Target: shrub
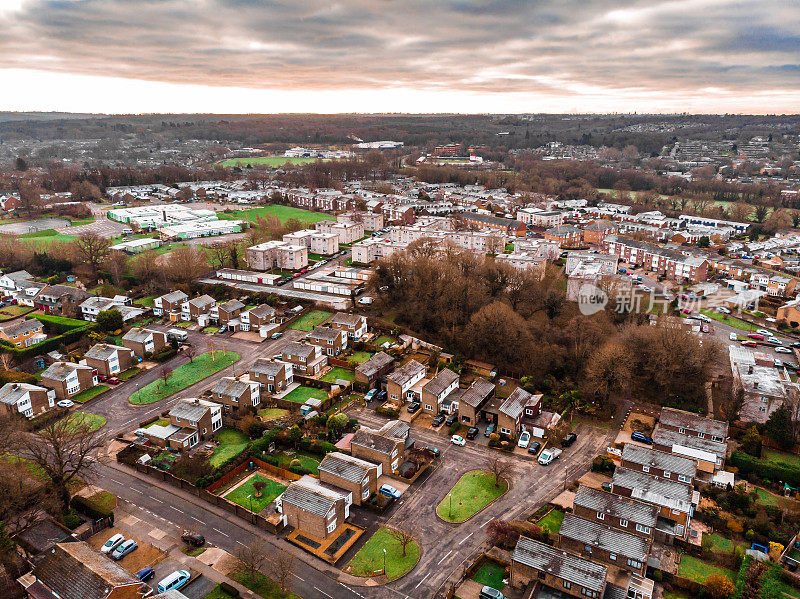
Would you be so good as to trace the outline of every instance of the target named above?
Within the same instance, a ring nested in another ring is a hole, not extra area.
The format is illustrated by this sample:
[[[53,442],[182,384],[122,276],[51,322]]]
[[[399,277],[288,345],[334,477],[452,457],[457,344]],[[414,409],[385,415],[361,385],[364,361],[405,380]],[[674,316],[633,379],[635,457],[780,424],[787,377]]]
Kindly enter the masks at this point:
[[[448,433],[451,436],[456,434],[458,431],[460,427],[460,423],[456,422],[449,426]]]
[[[591,470],[594,472],[613,472],[616,466],[612,459],[605,455],[600,455],[593,460]]]
[[[219,585],[219,589],[227,595],[234,598],[241,596],[239,590],[235,587],[226,582],[220,582]]]
[[[73,510],[68,510],[64,515],[63,520],[65,526],[71,530],[79,526],[82,522],[82,520],[78,514]]]
[[[113,514],[113,507],[110,507],[111,501],[107,504],[102,501],[108,497],[104,494],[112,495],[108,491],[104,491],[97,496],[88,498],[77,495],[72,498],[71,503],[72,507],[82,512],[95,520],[107,517]]]
[[[765,480],[781,480],[795,487],[800,487],[800,468],[784,463],[775,463],[759,459],[740,451],[734,451],[729,462],[733,466],[737,467],[741,476]]]
[[[734,591],[734,585],[728,577],[720,574],[715,573],[708,576],[705,582],[705,589],[710,594],[713,599],[725,599],[731,595]]]
[[[737,519],[732,517],[728,520],[727,525],[728,529],[732,532],[737,533],[743,533],[743,526],[741,522]]]
[[[157,362],[162,363],[177,355],[177,349],[171,346],[166,346],[152,355],[152,359]]]
[[[395,419],[399,417],[399,410],[388,408],[381,406],[376,407],[376,413],[384,416],[390,418]]]

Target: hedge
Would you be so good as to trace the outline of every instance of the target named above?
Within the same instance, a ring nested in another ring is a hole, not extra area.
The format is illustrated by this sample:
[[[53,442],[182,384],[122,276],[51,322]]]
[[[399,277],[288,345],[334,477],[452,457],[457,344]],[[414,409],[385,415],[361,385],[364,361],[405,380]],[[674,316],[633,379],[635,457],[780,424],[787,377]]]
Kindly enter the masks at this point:
[[[157,362],[162,363],[168,360],[173,357],[178,353],[176,349],[170,346],[166,346],[156,353],[151,356],[152,359]]]
[[[748,555],[743,560],[738,573],[734,588],[734,591],[730,599],[742,599],[747,580],[747,572],[750,564],[754,558]]]
[[[101,501],[94,501],[92,500],[99,496],[94,496],[91,498],[87,498],[76,494],[72,499],[71,503],[72,507],[84,513],[90,517],[96,520],[107,517],[113,514],[113,509],[106,509],[106,508]],[[101,494],[103,493],[111,495],[108,491],[102,491]]]
[[[41,313],[37,313],[32,316],[44,324],[46,324],[60,332],[62,332],[92,324],[84,320],[74,319]]]
[[[4,370],[0,372],[0,386],[10,382],[17,383],[37,384],[38,382],[34,375],[27,373],[15,371]]]
[[[800,486],[800,468],[795,467],[784,463],[777,463],[759,459],[740,451],[735,451],[730,457],[729,464],[738,468],[740,476],[751,476],[757,479],[768,480],[772,482],[782,481],[796,487]]]
[[[87,333],[97,328],[96,323],[87,323],[83,326],[78,328],[73,328],[68,331],[57,336],[51,337],[41,342],[26,348],[20,348],[6,341],[0,341],[0,346],[9,353],[18,358],[23,359],[58,349],[61,345],[68,345],[80,339]]]

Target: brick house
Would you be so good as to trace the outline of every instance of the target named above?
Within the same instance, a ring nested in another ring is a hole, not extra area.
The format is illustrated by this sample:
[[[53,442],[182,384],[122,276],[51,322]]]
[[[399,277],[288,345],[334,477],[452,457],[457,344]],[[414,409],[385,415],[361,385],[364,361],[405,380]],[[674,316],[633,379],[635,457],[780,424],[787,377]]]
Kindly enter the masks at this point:
[[[613,223],[606,221],[598,221],[586,225],[583,229],[583,241],[588,244],[602,244],[605,239],[608,235],[616,234],[618,228]]]
[[[495,391],[495,385],[484,379],[478,378],[473,383],[463,394],[460,399],[458,410],[460,421],[467,426],[477,426],[481,410],[494,395]]]
[[[654,537],[659,510],[656,506],[601,490],[581,485],[578,489],[574,500],[573,511],[576,516],[624,531],[639,536],[650,539]]]
[[[35,319],[28,319],[0,327],[0,339],[7,341],[18,347],[29,347],[43,341],[46,337],[43,324],[39,321]]]
[[[91,366],[59,361],[49,366],[43,373],[40,381],[43,386],[53,389],[58,400],[67,399],[98,384],[97,371]]]
[[[355,368],[355,381],[371,387],[382,380],[391,370],[394,363],[394,358],[384,352],[380,351]]]
[[[346,331],[331,328],[323,326],[317,326],[308,334],[306,338],[309,343],[320,347],[323,353],[329,356],[337,356],[347,348],[348,335]]]
[[[656,450],[690,458],[697,462],[698,478],[708,479],[716,472],[724,468],[727,452],[727,444],[714,441],[708,438],[682,434],[673,430],[668,430],[659,423],[654,430],[652,435],[653,443],[652,447]]]
[[[216,320],[219,325],[228,325],[239,317],[247,306],[239,300],[234,299],[213,307],[210,311],[210,316],[212,320]]]
[[[182,428],[188,436],[189,441],[188,448],[212,435],[222,427],[222,406],[216,403],[196,398],[181,399],[169,412],[169,417],[171,424]]]
[[[79,315],[80,311],[79,305],[91,295],[84,290],[73,287],[62,285],[53,285],[47,287],[38,294],[34,302],[36,309],[46,314],[70,317],[75,317]]]
[[[511,559],[511,586],[517,589],[524,589],[532,583],[540,583],[548,587],[579,599],[602,599],[605,593],[607,573],[606,566],[526,537],[520,536]]]
[[[352,498],[348,492],[331,487],[307,475],[290,484],[279,498],[275,500],[278,511],[282,514],[281,521],[286,526],[290,526],[312,539],[323,541],[331,537],[337,537],[349,514],[349,508]]]
[[[405,452],[415,443],[410,434],[410,428],[406,423],[396,420],[387,423],[378,430],[362,427],[356,432],[351,440],[351,455],[381,465],[382,474],[388,474],[396,471],[405,459]]]
[[[324,355],[320,346],[311,344],[306,344],[294,342],[288,342],[282,350],[282,361],[286,362],[291,364],[294,370],[303,375],[311,377],[317,375],[320,371],[327,363],[327,356]]]
[[[237,412],[240,407],[249,406],[255,407],[259,406],[261,402],[260,389],[260,383],[256,381],[246,379],[230,377],[222,377],[211,390],[211,395],[214,401],[224,406],[226,412],[230,411]]]
[[[280,393],[293,383],[293,364],[288,362],[282,362],[259,358],[250,368],[248,374],[250,380],[256,382],[265,395],[267,394]]]
[[[388,396],[391,400],[397,401],[401,403],[414,397],[411,388],[423,379],[427,371],[426,367],[413,359],[391,373],[386,378],[386,388]]]
[[[84,356],[87,365],[95,369],[99,374],[107,377],[114,376],[131,368],[135,360],[133,350],[126,347],[108,344],[95,344]]]
[[[574,514],[566,514],[559,532],[561,548],[574,552],[595,562],[613,566],[640,576],[644,576],[651,545],[650,539],[623,532],[620,530],[579,517]]]
[[[327,324],[334,329],[347,332],[348,337],[353,340],[358,340],[367,333],[367,320],[366,316],[345,313],[339,312],[334,315]]]
[[[47,411],[55,406],[56,395],[54,390],[36,385],[25,383],[10,383],[5,384],[0,390],[0,409],[10,415],[19,413],[28,418],[32,418]]]
[[[442,404],[446,397],[459,387],[459,376],[451,370],[445,368],[436,375],[422,387],[421,400],[422,409],[426,412],[434,415],[439,413],[442,409]]]
[[[154,299],[153,315],[160,316],[167,316],[173,321],[177,321],[182,311],[182,306],[188,299],[188,295],[182,291],[177,290],[161,296]]]
[[[275,323],[277,318],[276,310],[267,304],[263,304],[242,312],[239,316],[242,331],[259,331],[261,327]]]
[[[677,432],[683,435],[707,438],[720,443],[725,442],[728,436],[728,423],[701,416],[685,411],[663,407],[659,419],[659,424],[661,428]]]
[[[186,321],[195,320],[199,322],[208,320],[212,308],[216,306],[216,301],[210,296],[205,294],[196,298],[186,301],[181,304],[181,320]]]
[[[639,446],[628,442],[623,449],[621,465],[625,468],[639,472],[671,480],[676,480],[683,483],[692,484],[697,472],[697,462],[690,458]]]
[[[352,493],[352,500],[355,505],[360,505],[377,491],[377,481],[381,474],[381,465],[339,452],[333,452],[327,454],[319,465],[319,478],[321,482],[343,489]]]
[[[512,438],[516,437],[521,432],[520,427],[524,417],[534,418],[540,412],[542,395],[534,395],[526,391],[521,387],[517,387],[509,396],[498,408],[497,419],[497,431]]]
[[[133,351],[134,355],[140,358],[154,354],[167,345],[167,337],[165,333],[152,329],[133,327],[122,336],[122,345]]]
[[[583,232],[579,229],[570,225],[562,225],[545,230],[544,235],[544,240],[553,241],[558,243],[560,247],[571,247],[581,245],[583,238]]]

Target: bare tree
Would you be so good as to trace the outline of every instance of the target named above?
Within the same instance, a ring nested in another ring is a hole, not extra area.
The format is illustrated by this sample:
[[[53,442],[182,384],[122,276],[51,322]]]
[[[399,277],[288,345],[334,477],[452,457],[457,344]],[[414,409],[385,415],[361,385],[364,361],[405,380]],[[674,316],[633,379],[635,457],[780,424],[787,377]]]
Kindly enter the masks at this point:
[[[391,528],[387,528],[390,537],[394,539],[401,546],[402,552],[402,556],[405,557],[406,556],[407,548],[413,541],[414,543],[414,538],[411,533],[399,529]]]
[[[185,345],[184,348],[183,353],[190,359],[190,363],[193,363],[193,359],[197,354],[197,348],[193,345]]]
[[[255,576],[263,567],[269,563],[271,557],[269,549],[265,543],[259,540],[255,540],[246,545],[239,545],[235,552],[235,557],[240,563],[240,570],[245,574],[249,575],[251,584],[255,584]]]
[[[108,257],[110,253],[110,241],[93,232],[82,233],[74,242],[77,257],[89,265],[95,276],[100,266]]]
[[[490,457],[487,462],[487,469],[493,474],[495,487],[500,487],[500,480],[508,477],[512,470],[511,462],[505,460],[499,457]]]
[[[170,376],[172,373],[172,369],[166,365],[162,365],[160,371],[160,376],[164,383],[164,385],[166,385]]]
[[[10,370],[13,363],[13,356],[8,352],[2,352],[0,355],[0,363],[4,370]]]
[[[282,593],[287,594],[291,589],[290,584],[295,568],[295,559],[292,554],[284,551],[278,551],[271,556],[272,572],[272,577],[280,586]]]

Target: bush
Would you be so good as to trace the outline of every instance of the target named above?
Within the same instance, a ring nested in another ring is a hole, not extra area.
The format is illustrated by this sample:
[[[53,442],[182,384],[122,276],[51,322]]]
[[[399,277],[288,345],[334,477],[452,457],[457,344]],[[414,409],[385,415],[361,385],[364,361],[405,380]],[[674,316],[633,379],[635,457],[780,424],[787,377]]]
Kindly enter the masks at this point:
[[[711,596],[714,599],[727,599],[734,591],[734,585],[728,577],[720,574],[712,574],[707,577],[704,585],[706,590]]]
[[[82,522],[82,520],[78,514],[74,510],[70,510],[64,514],[63,521],[65,526],[71,530],[79,526]]]
[[[395,419],[399,417],[399,410],[394,409],[386,408],[382,406],[378,406],[376,409],[376,413],[384,416],[390,418]]]
[[[226,594],[230,596],[235,598],[240,596],[239,590],[235,587],[226,582],[220,582],[219,585],[219,589]]]
[[[10,382],[34,384],[37,384],[37,380],[35,376],[27,373],[8,370],[2,370],[0,373],[0,386]]]
[[[98,520],[109,516],[113,514],[113,507],[107,506],[102,500],[98,501],[93,501],[94,498],[88,498],[77,495],[72,498],[71,503],[72,507],[80,511],[93,519]],[[103,491],[102,493],[106,493],[111,494],[107,491]]]
[[[606,455],[600,455],[593,460],[591,470],[594,472],[614,472],[616,466],[614,462],[611,458]]]
[[[177,355],[177,349],[170,346],[166,346],[154,354],[153,353],[152,359],[157,362],[162,363]]]
[[[734,451],[729,462],[729,464],[738,468],[741,476],[765,480],[783,481],[795,487],[800,487],[800,468],[784,463],[775,463],[759,459],[749,455],[741,451]]]
[[[458,431],[460,427],[460,423],[456,422],[449,426],[448,433],[451,436],[455,435]]]

